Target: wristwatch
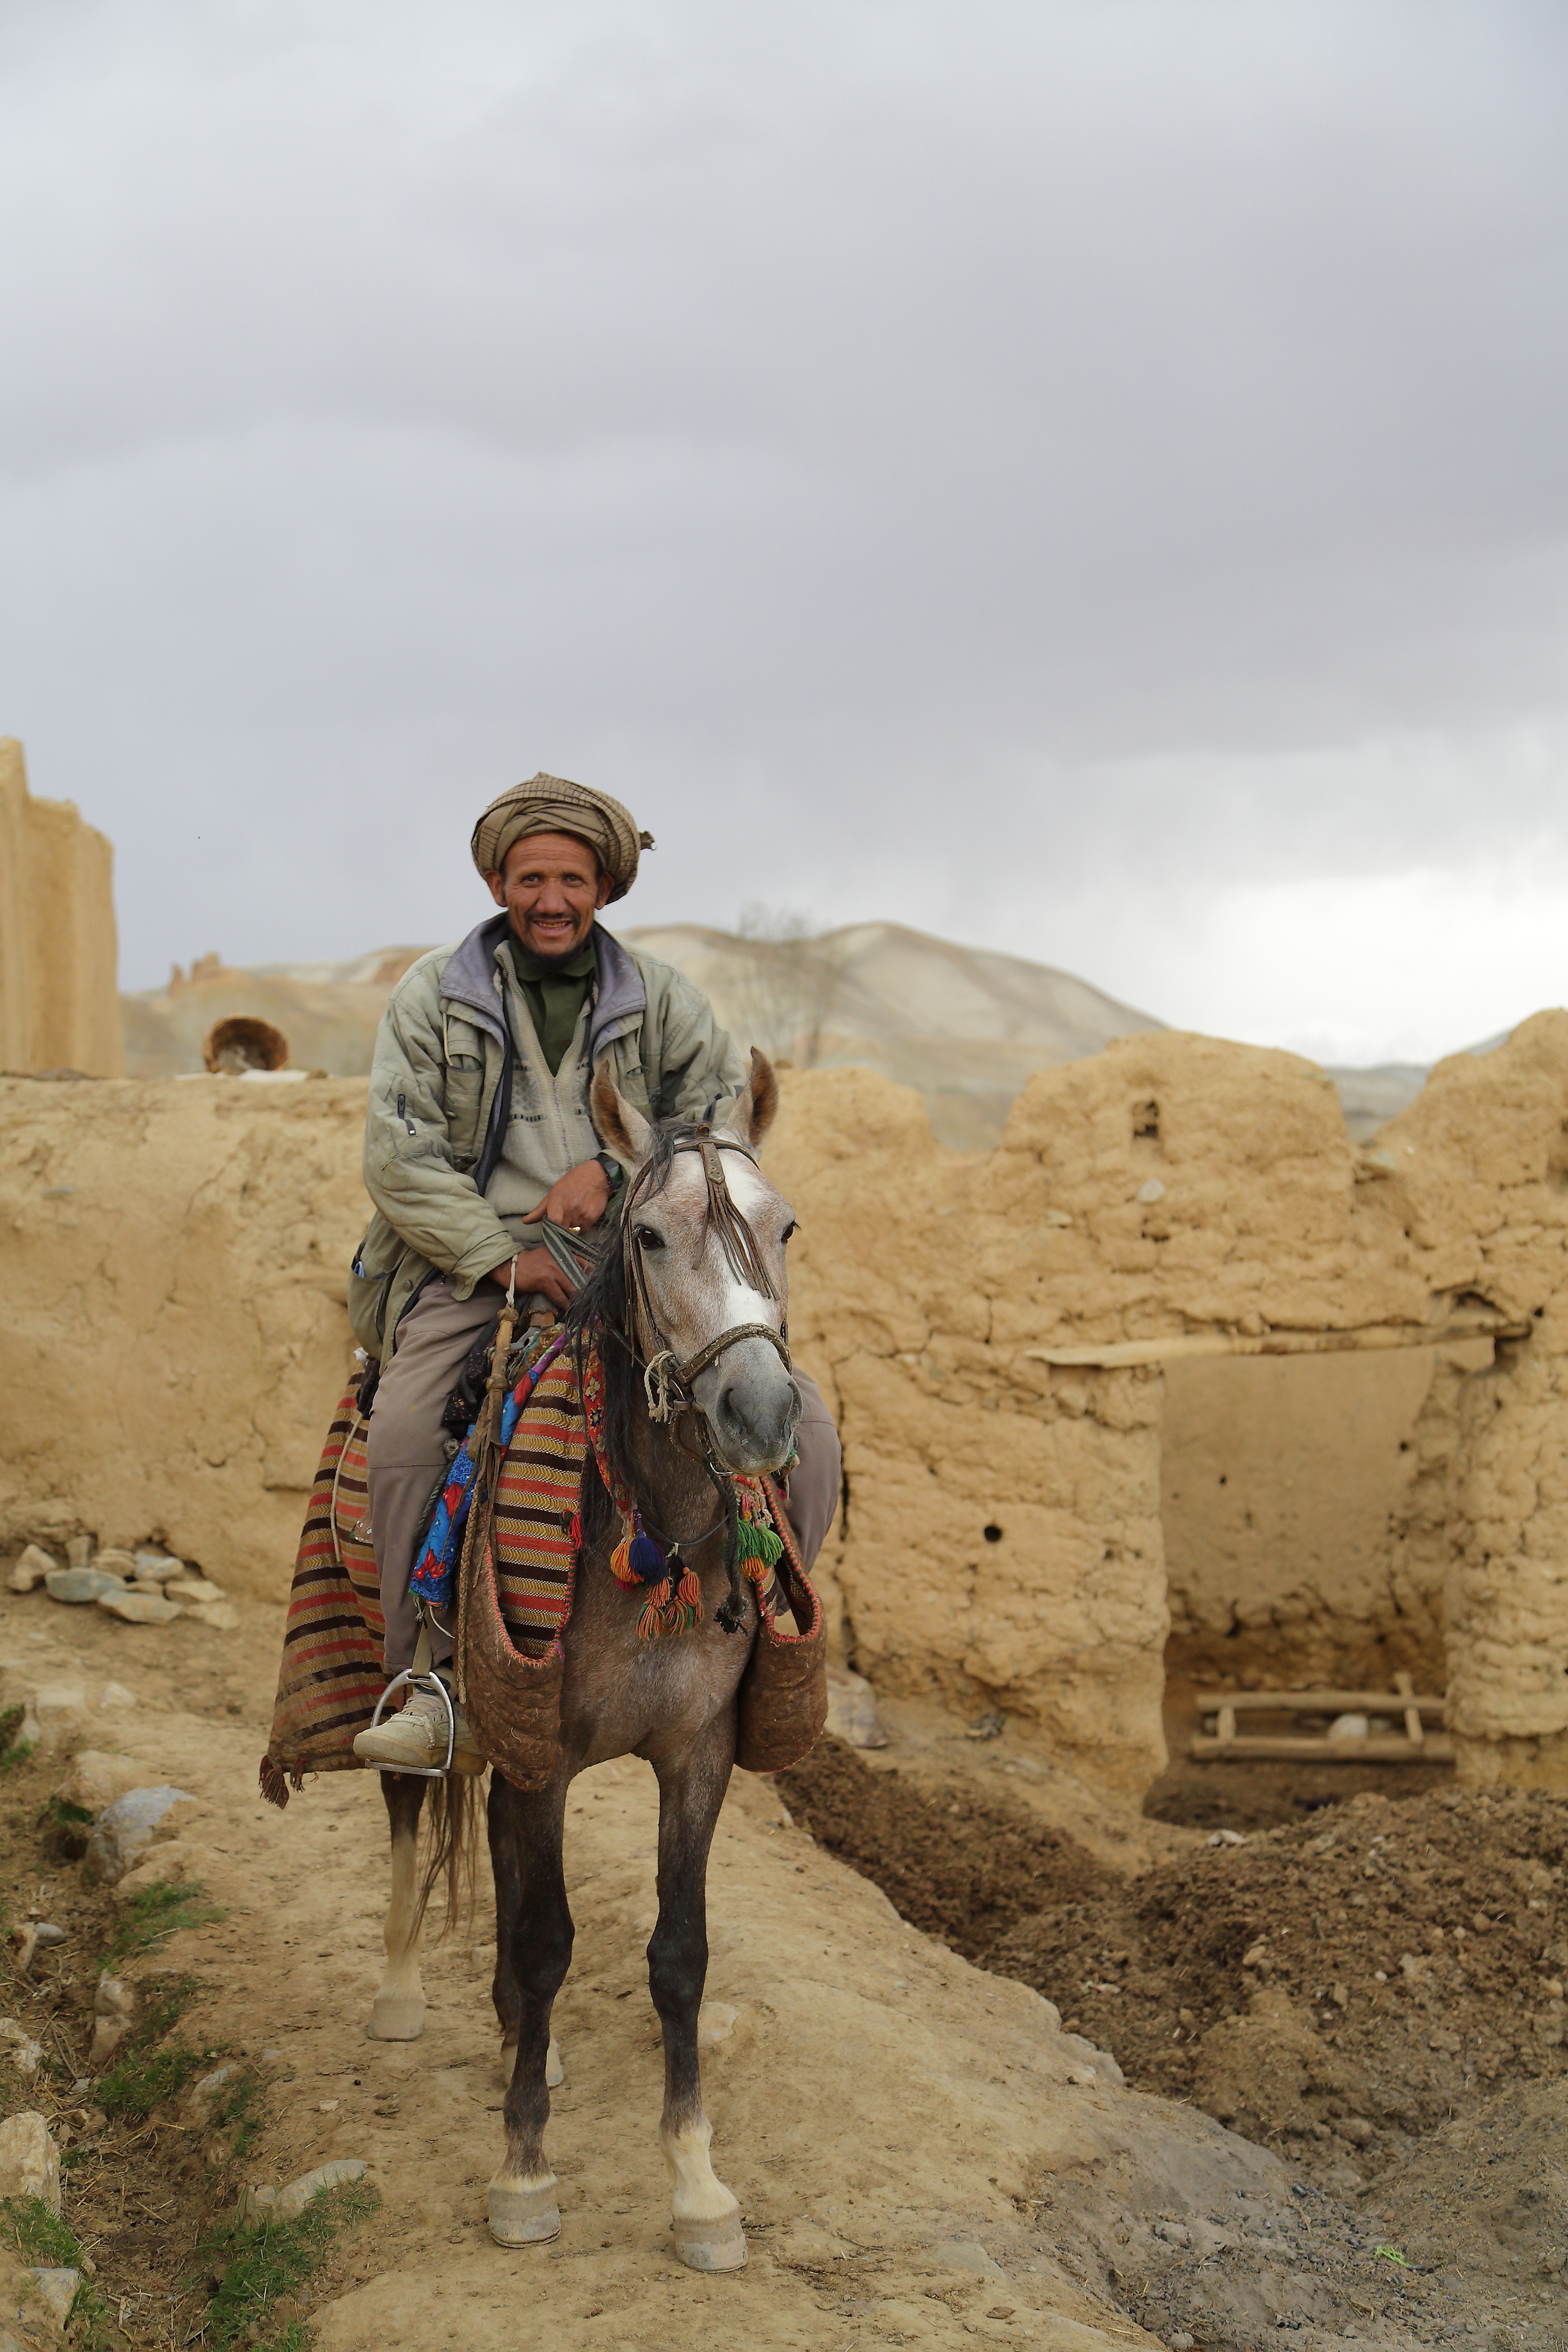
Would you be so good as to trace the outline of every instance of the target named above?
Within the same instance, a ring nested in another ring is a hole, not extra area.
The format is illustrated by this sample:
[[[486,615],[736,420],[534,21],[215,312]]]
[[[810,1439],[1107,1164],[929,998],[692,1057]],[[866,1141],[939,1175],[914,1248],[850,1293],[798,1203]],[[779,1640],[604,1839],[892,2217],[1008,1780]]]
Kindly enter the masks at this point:
[[[624,1171],[620,1163],[609,1154],[602,1151],[595,1155],[597,1162],[603,1170],[611,1191],[615,1191],[624,1179]]]

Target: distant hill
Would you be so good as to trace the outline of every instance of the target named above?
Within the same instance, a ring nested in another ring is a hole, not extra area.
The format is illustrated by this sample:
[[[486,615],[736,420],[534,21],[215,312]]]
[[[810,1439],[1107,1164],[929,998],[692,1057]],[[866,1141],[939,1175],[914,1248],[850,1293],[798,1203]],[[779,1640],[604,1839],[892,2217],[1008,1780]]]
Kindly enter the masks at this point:
[[[686,971],[710,997],[720,1020],[744,1044],[757,1043],[777,1058],[821,1066],[868,1065],[922,1093],[937,1135],[957,1149],[986,1149],[999,1139],[1010,1105],[1033,1071],[1095,1054],[1116,1038],[1168,1026],[1069,974],[1026,959],[958,945],[893,923],[869,923],[823,934],[749,938],[693,925],[633,929],[623,936]],[[176,969],[166,989],[122,996],[128,1074],[153,1077],[202,1070],[204,1041],[217,1022],[242,1014],[269,1022],[288,1039],[294,1066],[343,1076],[368,1073],[376,1027],[391,987],[426,949],[400,946],[343,960],[235,969],[208,955],[184,975]],[[1352,1134],[1363,1138],[1415,1097],[1426,1069],[1403,1066],[1370,1071],[1333,1070]]]

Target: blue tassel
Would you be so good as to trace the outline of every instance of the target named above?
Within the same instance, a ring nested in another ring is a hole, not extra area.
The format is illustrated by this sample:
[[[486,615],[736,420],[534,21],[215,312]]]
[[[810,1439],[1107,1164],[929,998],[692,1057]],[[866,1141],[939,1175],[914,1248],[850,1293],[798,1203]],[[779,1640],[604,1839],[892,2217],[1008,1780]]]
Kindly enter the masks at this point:
[[[633,1574],[639,1582],[653,1583],[663,1580],[668,1574],[668,1565],[665,1554],[656,1540],[640,1530],[633,1538],[630,1547],[628,1564]]]

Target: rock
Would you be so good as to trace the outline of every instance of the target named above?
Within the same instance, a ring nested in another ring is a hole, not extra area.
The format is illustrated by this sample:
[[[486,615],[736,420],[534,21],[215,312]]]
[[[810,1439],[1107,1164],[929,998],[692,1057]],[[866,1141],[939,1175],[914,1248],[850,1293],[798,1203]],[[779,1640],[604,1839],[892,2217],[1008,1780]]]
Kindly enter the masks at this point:
[[[58,1572],[57,1563],[49,1554],[35,1544],[28,1544],[13,1566],[8,1580],[9,1589],[15,1593],[32,1592],[50,1573]]]
[[[88,1876],[113,1888],[144,1858],[155,1829],[174,1804],[194,1801],[189,1793],[169,1784],[130,1790],[110,1803],[99,1818],[90,1835],[84,1867]]]
[[[329,2189],[362,2179],[368,2169],[365,2160],[354,2158],[331,2161],[299,2178],[277,2193],[271,2210],[273,2219],[287,2221],[297,2219],[314,2197]]]
[[[829,1666],[826,1671],[828,1698],[826,1730],[853,1747],[869,1749],[887,1746],[888,1739],[878,1715],[874,1689],[864,1677],[848,1671]]]
[[[963,2271],[988,2280],[998,2281],[1005,2279],[1005,2273],[978,2242],[970,2240],[950,2239],[937,2242],[932,2250],[932,2258],[943,2267]]]
[[[117,1575],[107,1574],[94,1567],[71,1568],[64,1570],[50,1569],[45,1580],[49,1596],[56,1601],[74,1605],[87,1605],[106,1595],[121,1592],[126,1589],[124,1580]]]
[[[156,1776],[146,1768],[125,1756],[86,1748],[77,1754],[57,1793],[62,1800],[98,1813],[129,1790],[148,1785]]]
[[[76,1536],[67,1539],[66,1548],[68,1566],[72,1569],[86,1569],[92,1557],[93,1540],[90,1536]]]
[[[276,2210],[278,2191],[268,2186],[248,2186],[241,2189],[235,2212],[236,2226],[241,2229],[256,2228],[265,2220],[272,2218]]]
[[[9,2044],[10,2054],[20,2072],[26,2074],[36,2073],[44,2056],[43,2048],[16,2020],[0,2018],[0,2044]]]
[[[66,1931],[56,1924],[49,1922],[38,1922],[36,1926],[37,1941],[41,1946],[48,1947],[62,1944],[66,1938]]]
[[[214,2102],[227,2085],[239,2078],[243,2071],[239,2064],[231,2063],[219,2067],[198,2079],[188,2092],[186,2104],[189,2109],[202,2119],[205,2119]]]
[[[132,1580],[137,1572],[136,1557],[126,1549],[110,1548],[100,1549],[95,1554],[91,1565],[96,1570],[115,1575],[125,1580]]]
[[[713,2048],[732,2036],[740,2013],[736,2008],[727,2003],[704,2000],[700,2005],[698,2022],[698,2047],[700,2051]]]
[[[100,2015],[95,2020],[88,2063],[90,2072],[95,2074],[103,2069],[132,2029],[129,2019]]]
[[[1091,2066],[1081,2066],[1069,2069],[1066,2076],[1067,2082],[1072,2085],[1084,2088],[1092,2087],[1098,2083],[1099,2077],[1096,2069]]]
[[[207,1602],[185,1602],[182,1604],[189,1617],[213,1630],[229,1633],[237,1628],[239,1622],[238,1612],[233,1603],[226,1601]]]
[[[138,1580],[163,1582],[166,1579],[184,1573],[184,1563],[174,1557],[142,1550],[135,1555],[135,1570]]]
[[[37,1726],[36,1737],[51,1744],[78,1731],[80,1720],[86,1714],[86,1690],[80,1683],[53,1683],[36,1685],[27,1695],[27,1710]]]
[[[212,1867],[214,1857],[211,1846],[174,1838],[164,1843],[155,1837],[142,1860],[119,1881],[112,1890],[117,1902],[129,1902],[154,1885],[182,1883],[188,1880],[204,1881]]]
[[[1335,1717],[1329,1725],[1327,1738],[1336,1740],[1364,1740],[1369,1735],[1369,1719],[1363,1713],[1346,1713]]]
[[[68,2320],[84,2273],[78,2269],[63,2267],[35,2267],[27,2273],[37,2282],[41,2297],[57,2326],[63,2329]]]
[[[204,1577],[183,1573],[167,1579],[163,1588],[169,1596],[177,1600],[204,1602],[220,1601],[227,1598],[224,1589]]]
[[[138,1707],[140,1703],[134,1692],[120,1683],[111,1681],[105,1685],[98,1702],[99,1712]]]
[[[163,1598],[162,1592],[147,1589],[121,1589],[105,1591],[98,1596],[98,1605],[109,1613],[124,1622],[142,1624],[169,1622],[184,1613],[181,1603]]]
[[[34,2111],[23,2111],[0,2122],[0,2198],[38,2197],[58,2219],[60,2211],[59,2153],[43,2116]]]
[[[129,2021],[134,2017],[138,2002],[137,1990],[125,1979],[106,1974],[100,1978],[94,1996],[94,2011],[98,2016]]]

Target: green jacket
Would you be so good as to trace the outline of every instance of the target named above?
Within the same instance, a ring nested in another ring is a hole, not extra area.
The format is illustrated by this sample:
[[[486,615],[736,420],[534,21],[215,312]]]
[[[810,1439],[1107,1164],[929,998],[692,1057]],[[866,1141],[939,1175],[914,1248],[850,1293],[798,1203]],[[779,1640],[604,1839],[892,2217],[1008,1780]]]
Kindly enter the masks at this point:
[[[510,1107],[500,1082],[510,1059],[505,999],[495,959],[509,923],[503,911],[480,925],[458,944],[422,957],[395,987],[380,1025],[370,1081],[363,1176],[376,1210],[349,1276],[349,1308],[355,1337],[370,1356],[381,1360],[391,1353],[401,1316],[434,1271],[448,1276],[461,1298],[516,1245],[483,1195],[499,1158]],[[673,967],[595,927],[597,970],[589,1034],[589,1058],[595,1069],[605,1065],[623,1096],[647,1117],[701,1118],[735,1098],[744,1083],[744,1065],[700,991]]]

